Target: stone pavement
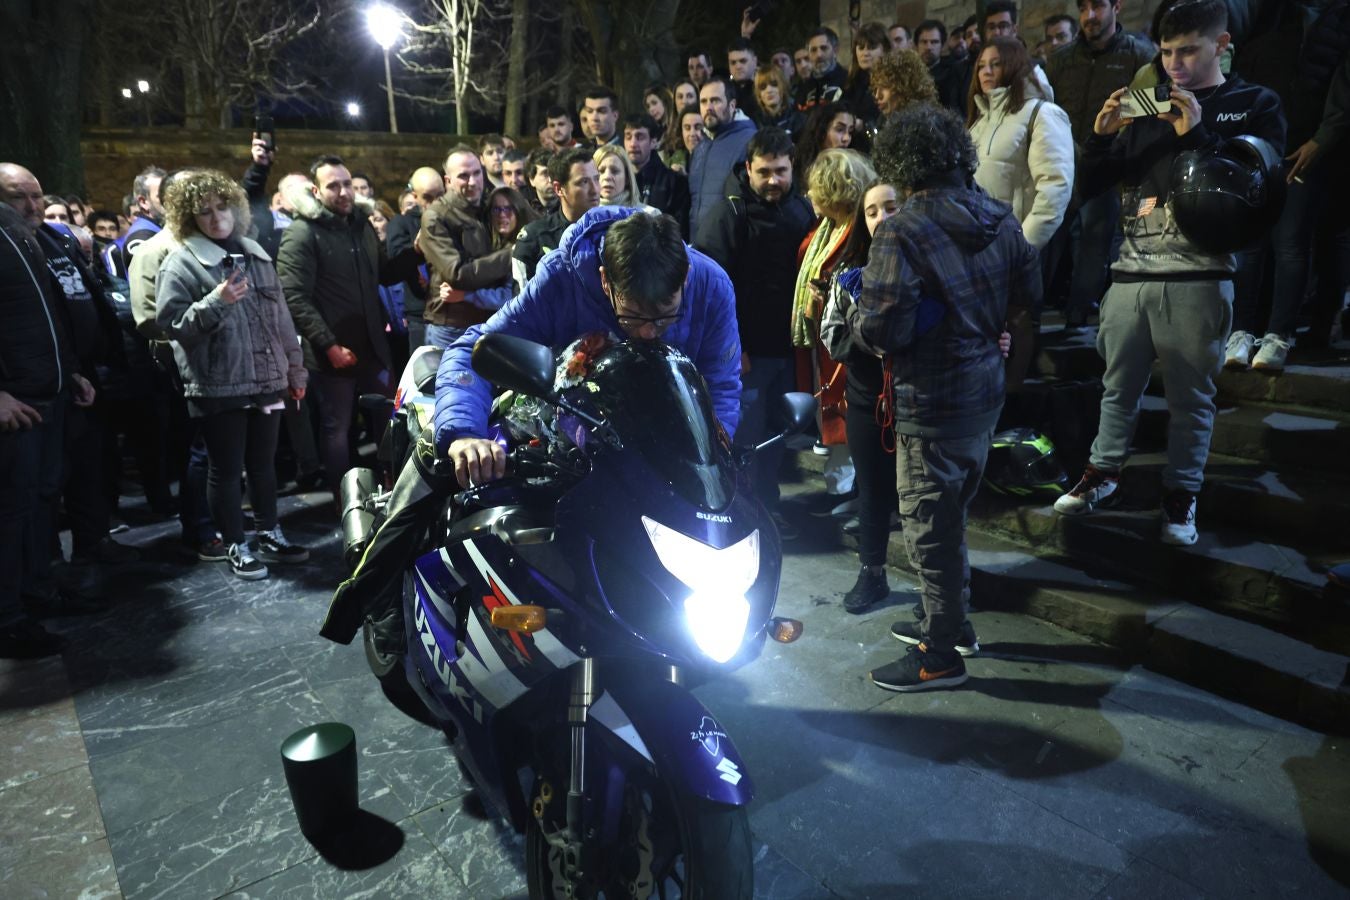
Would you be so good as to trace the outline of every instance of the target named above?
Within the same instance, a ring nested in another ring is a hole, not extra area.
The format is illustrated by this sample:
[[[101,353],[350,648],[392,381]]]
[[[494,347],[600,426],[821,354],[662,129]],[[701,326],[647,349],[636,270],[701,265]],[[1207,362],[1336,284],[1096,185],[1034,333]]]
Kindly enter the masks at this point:
[[[836,602],[856,574],[852,556],[834,549],[796,552],[787,558],[779,611],[805,621],[806,636],[793,646],[770,645],[758,661],[698,691],[743,751],[759,789],[750,815],[756,843],[756,895],[763,898],[1345,896],[1350,877],[1350,755],[1345,740],[1319,734],[1119,661],[1114,652],[1036,619],[1009,613],[974,614],[983,650],[962,690],[905,696],[874,689],[864,673],[901,652],[887,628],[914,601],[913,583],[893,573],[891,603],[863,617],[846,616]],[[187,564],[174,556],[172,525],[143,526],[123,536],[146,549],[146,562],[104,574],[112,612],[58,624],[72,644],[62,659],[0,665],[0,897],[490,898],[523,896],[522,842],[478,809],[440,735],[389,708],[367,672],[360,646],[334,646],[314,636],[331,588],[340,575],[339,537],[314,496],[282,500],[286,532],[316,549],[312,561],[254,584],[235,580],[223,565]],[[360,750],[361,800],[394,856],[372,868],[348,857],[326,859],[300,836],[281,772],[278,744],[302,725],[335,719],[355,726]]]

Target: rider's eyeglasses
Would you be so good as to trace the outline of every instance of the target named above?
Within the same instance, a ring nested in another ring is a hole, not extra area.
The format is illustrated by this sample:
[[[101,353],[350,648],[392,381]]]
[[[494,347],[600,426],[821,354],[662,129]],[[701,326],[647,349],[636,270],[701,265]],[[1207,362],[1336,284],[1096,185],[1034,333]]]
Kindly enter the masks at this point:
[[[620,326],[626,329],[637,330],[647,325],[651,325],[659,334],[672,326],[681,318],[683,311],[683,302],[674,313],[662,316],[651,317],[622,315],[618,312],[618,306],[611,288],[607,293]]]

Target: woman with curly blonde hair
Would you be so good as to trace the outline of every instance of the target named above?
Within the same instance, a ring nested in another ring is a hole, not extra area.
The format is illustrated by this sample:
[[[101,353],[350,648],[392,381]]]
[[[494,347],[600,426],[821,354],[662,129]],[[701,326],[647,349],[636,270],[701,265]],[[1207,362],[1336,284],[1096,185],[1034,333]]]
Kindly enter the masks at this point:
[[[855,212],[865,188],[877,179],[876,173],[868,158],[853,149],[833,148],[821,151],[807,176],[808,197],[821,222],[806,240],[797,277],[791,323],[791,338],[798,351],[798,384],[804,389],[809,388],[820,397],[821,451],[830,456],[826,469],[826,483],[834,493],[846,493],[852,486],[852,468],[846,448],[844,394],[847,376],[844,364],[829,357],[820,341],[820,324],[831,272],[837,265],[852,229]]]
[[[309,552],[285,538],[277,521],[275,454],[284,399],[301,400],[308,382],[298,339],[271,257],[257,243],[244,236],[249,224],[248,202],[241,187],[221,171],[200,170],[182,176],[172,183],[164,201],[166,225],[182,246],[166,257],[157,276],[156,320],[170,337],[190,414],[199,420],[208,450],[208,502],[213,519],[223,538],[234,575],[250,581],[267,577],[265,562],[302,562]],[[256,530],[250,543],[244,532],[240,479],[246,468]]]
[[[915,103],[938,104],[937,88],[927,67],[914,50],[903,50],[885,56],[872,67],[869,88],[883,119]]]

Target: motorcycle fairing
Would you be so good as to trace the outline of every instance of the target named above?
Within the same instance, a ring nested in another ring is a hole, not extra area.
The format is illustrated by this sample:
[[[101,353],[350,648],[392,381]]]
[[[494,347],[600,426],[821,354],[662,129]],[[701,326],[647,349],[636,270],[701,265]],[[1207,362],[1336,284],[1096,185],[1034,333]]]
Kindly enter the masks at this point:
[[[683,686],[664,679],[618,679],[605,687],[612,702],[595,704],[588,719],[587,730],[602,729],[654,764],[657,775],[678,790],[710,801],[736,806],[748,804],[754,795],[753,784],[740,754],[715,717]]]

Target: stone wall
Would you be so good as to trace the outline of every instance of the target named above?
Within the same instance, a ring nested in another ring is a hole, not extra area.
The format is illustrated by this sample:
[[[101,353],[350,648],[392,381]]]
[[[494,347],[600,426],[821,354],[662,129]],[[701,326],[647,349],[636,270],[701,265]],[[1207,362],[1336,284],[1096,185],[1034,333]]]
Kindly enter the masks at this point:
[[[101,208],[118,209],[123,196],[130,192],[134,177],[150,164],[169,169],[187,166],[216,168],[239,178],[248,166],[251,132],[247,129],[192,131],[176,128],[105,129],[86,127],[81,143],[84,158],[88,199]],[[377,196],[394,205],[412,170],[425,164],[439,169],[448,150],[462,139],[453,135],[371,133],[351,131],[282,131],[277,134],[278,154],[273,168],[272,187],[285,172],[307,171],[314,156],[333,152],[347,160],[349,167],[370,174]],[[43,186],[49,190],[61,190],[60,185]]]
[[[976,11],[976,0],[867,0],[862,0],[862,22],[878,21],[886,25],[898,22],[911,28],[924,18],[935,18],[949,25],[963,21]],[[1021,0],[1019,7],[1020,24],[1029,45],[1034,46],[1043,36],[1043,23],[1046,17],[1059,13],[1076,16],[1077,0]],[[850,58],[848,15],[848,0],[820,0],[820,21],[833,29],[841,36],[839,58],[846,66]],[[1159,0],[1123,0],[1120,18],[1126,28],[1137,32],[1149,22]]]

